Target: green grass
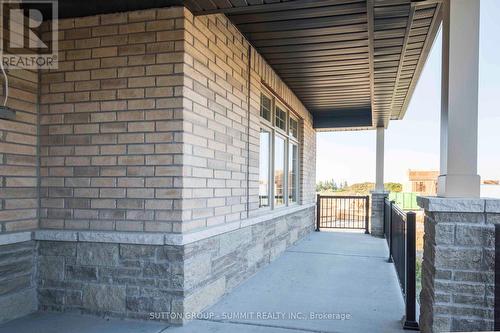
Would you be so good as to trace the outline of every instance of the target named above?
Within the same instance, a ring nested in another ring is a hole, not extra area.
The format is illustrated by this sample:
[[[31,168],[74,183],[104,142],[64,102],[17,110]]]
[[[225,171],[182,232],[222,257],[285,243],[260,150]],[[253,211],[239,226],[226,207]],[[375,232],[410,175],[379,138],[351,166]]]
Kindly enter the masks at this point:
[[[421,283],[422,271],[422,262],[423,258],[421,253],[419,252],[417,252],[416,263],[416,296],[417,302],[420,302],[420,297],[419,297],[422,287]]]

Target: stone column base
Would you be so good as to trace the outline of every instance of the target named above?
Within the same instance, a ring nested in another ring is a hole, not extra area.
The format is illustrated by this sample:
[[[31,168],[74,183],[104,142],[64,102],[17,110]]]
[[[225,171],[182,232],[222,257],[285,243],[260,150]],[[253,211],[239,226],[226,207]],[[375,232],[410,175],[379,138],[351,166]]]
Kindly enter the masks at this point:
[[[379,237],[384,237],[384,201],[387,196],[389,192],[385,191],[382,192],[378,191],[372,191],[370,199],[370,232],[372,236]]]
[[[494,312],[495,223],[500,223],[500,200],[426,197],[418,197],[417,202],[424,209],[425,219],[424,251],[422,269],[422,290],[420,294],[420,327],[422,332],[467,331],[493,331]]]

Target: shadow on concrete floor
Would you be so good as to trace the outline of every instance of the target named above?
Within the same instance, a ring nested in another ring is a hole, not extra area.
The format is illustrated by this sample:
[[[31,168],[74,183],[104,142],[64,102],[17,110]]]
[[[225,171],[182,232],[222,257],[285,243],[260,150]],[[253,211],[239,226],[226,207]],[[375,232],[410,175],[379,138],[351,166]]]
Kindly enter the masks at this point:
[[[34,313],[25,317],[19,318],[4,324],[0,325],[0,333],[159,333],[165,331],[168,325],[164,323],[148,321],[131,320],[109,319],[91,316],[69,313]]]
[[[198,333],[202,332],[239,333],[356,332],[387,333],[402,332],[400,320],[404,312],[404,304],[393,265],[387,262],[387,247],[384,240],[360,233],[334,232],[314,232],[294,246],[290,247],[283,255],[234,290],[205,312],[203,320],[195,320],[182,327],[168,327],[163,323],[147,321],[110,320],[73,314],[35,314],[0,325],[0,333],[160,333]]]
[[[182,327],[170,327],[165,332],[191,333],[198,332],[368,332],[403,332],[400,321],[404,312],[404,303],[395,271],[392,264],[387,263],[388,252],[385,240],[361,233],[335,232],[314,232],[294,246],[288,249],[285,254],[244,283],[204,313],[214,319],[194,321]],[[272,315],[278,318],[267,318]]]

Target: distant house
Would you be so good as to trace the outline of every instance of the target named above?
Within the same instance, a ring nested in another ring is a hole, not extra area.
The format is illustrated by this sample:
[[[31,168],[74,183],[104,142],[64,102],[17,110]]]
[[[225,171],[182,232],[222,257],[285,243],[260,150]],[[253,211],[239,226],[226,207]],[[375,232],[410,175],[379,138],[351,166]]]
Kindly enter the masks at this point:
[[[408,170],[408,182],[404,186],[404,192],[415,192],[422,195],[436,195],[437,191],[437,180],[439,175],[439,171],[431,170]]]

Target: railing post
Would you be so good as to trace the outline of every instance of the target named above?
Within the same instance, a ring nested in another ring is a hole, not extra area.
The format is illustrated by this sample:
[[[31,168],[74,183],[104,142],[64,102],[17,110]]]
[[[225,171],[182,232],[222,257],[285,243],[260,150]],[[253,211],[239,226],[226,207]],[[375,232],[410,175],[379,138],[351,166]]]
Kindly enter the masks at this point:
[[[405,296],[406,306],[406,313],[403,328],[411,330],[419,330],[419,326],[416,320],[416,215],[413,211],[406,214],[407,221],[406,242],[406,284]]]
[[[393,225],[392,221],[393,213],[393,207],[394,201],[390,201],[390,205],[389,222],[389,255],[388,262],[391,263],[393,262],[393,256],[392,258],[393,253],[392,253],[393,233]]]
[[[370,198],[371,197],[367,196],[365,198],[365,234],[369,234],[369,212]]]
[[[495,223],[495,248],[494,281],[495,281],[494,286],[494,330],[499,332],[500,328],[500,225]]]
[[[321,210],[320,212],[321,206],[321,198],[320,194],[317,194],[316,212],[316,229],[315,231],[319,232],[320,230],[320,222]]]
[[[390,241],[389,224],[388,208],[390,208],[390,201],[387,199],[389,198],[384,198],[383,202],[383,223],[384,237],[388,246],[389,246]]]

